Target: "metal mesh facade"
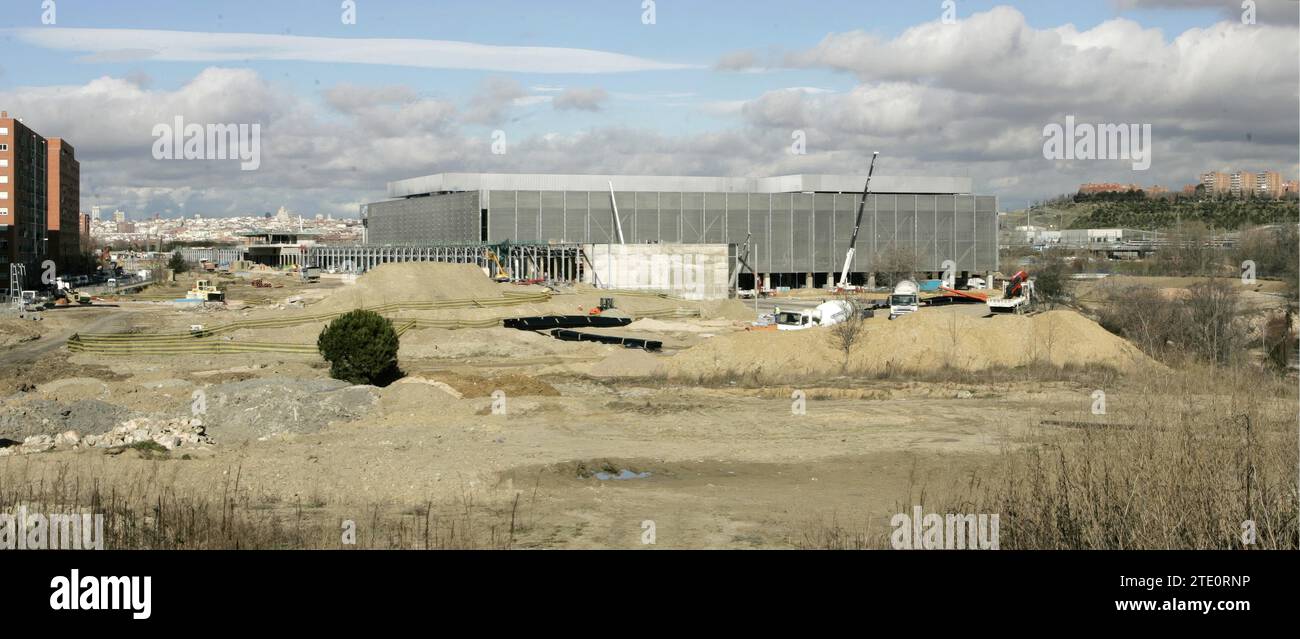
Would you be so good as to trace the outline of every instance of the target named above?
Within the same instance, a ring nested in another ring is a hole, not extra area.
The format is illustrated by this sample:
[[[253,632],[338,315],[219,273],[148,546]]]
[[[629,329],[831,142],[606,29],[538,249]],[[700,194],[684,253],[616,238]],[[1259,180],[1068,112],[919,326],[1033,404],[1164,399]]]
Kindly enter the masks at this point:
[[[842,268],[860,196],[852,194],[818,193],[614,192],[626,243],[728,243],[742,245],[750,235],[752,265],[762,273],[836,273]],[[486,209],[486,241],[607,243],[618,241],[608,191],[550,191],[486,190],[481,205],[476,192],[435,195],[368,205],[371,244],[474,241],[479,240],[480,207]],[[852,272],[872,272],[881,255],[895,249],[915,252],[921,270],[940,271],[945,260],[953,259],[959,272],[997,270],[997,227],[996,198],[991,196],[932,194],[877,194],[867,198]]]
[[[481,217],[478,192],[463,192],[372,203],[367,205],[365,214],[369,244],[393,244],[479,242],[481,237],[480,223]]]

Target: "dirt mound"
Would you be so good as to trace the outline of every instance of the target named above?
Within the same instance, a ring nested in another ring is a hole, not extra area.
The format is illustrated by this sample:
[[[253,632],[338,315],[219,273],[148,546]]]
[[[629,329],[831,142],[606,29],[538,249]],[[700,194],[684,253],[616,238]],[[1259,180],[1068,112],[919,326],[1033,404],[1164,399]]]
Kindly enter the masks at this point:
[[[927,310],[892,321],[880,318],[868,321],[845,366],[844,352],[835,348],[830,329],[772,332],[750,332],[719,336],[679,353],[665,362],[666,375],[687,379],[734,377],[773,380],[847,374],[874,375],[888,371],[921,373],[948,368],[975,371],[1000,367],[1014,367],[1043,362],[1059,365],[1106,365],[1121,371],[1134,371],[1152,362],[1136,347],[1074,311],[1054,311],[1032,316],[1003,316],[987,318],[959,313],[951,309]]]
[[[480,268],[471,264],[429,263],[410,262],[379,265],[358,278],[355,284],[335,292],[309,307],[317,312],[334,312],[381,305],[395,302],[432,301],[473,298],[478,299],[502,298],[501,287],[490,280]]]
[[[39,339],[42,334],[34,322],[30,320],[10,319],[0,319],[0,348],[6,347],[21,343]]]
[[[20,441],[31,435],[52,435],[70,430],[85,434],[98,434],[107,432],[134,414],[127,409],[95,399],[81,399],[66,402],[43,399],[28,398],[21,396],[8,398],[0,404],[0,438]]]
[[[589,369],[588,374],[594,377],[651,377],[657,375],[664,359],[639,349],[620,349],[612,352]]]
[[[447,371],[433,371],[425,372],[413,371],[410,376],[418,377],[425,383],[435,382],[446,385],[465,398],[490,397],[494,391],[500,390],[508,396],[560,396],[559,391],[549,384],[532,376],[515,373],[510,373],[488,377]]]
[[[722,319],[742,321],[754,321],[757,316],[752,303],[747,304],[741,300],[735,299],[728,299],[714,302],[703,302],[700,306],[703,317],[707,319]]]
[[[205,389],[207,405],[202,420],[209,433],[222,442],[250,440],[287,433],[313,433],[322,430],[331,422],[349,422],[367,414],[378,402],[378,389],[367,386],[352,386],[342,381],[330,379],[304,379],[268,378],[214,385]]]

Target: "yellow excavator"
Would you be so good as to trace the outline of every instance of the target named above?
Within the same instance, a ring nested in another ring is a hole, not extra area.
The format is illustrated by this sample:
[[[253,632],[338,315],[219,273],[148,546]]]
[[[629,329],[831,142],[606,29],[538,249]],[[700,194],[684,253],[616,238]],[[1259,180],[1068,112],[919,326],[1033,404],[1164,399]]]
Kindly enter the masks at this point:
[[[486,259],[496,267],[496,273],[491,277],[495,281],[501,283],[509,282],[512,278],[494,251],[490,249],[486,249]]]

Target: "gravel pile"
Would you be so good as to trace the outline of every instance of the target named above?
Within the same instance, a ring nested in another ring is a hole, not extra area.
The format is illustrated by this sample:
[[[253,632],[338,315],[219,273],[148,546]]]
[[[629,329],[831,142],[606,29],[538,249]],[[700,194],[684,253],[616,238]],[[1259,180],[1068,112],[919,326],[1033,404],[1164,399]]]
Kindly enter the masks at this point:
[[[352,386],[342,381],[330,379],[303,380],[283,379],[258,379],[217,385],[206,388],[206,412],[201,416],[208,431],[220,441],[245,441],[289,433],[312,433],[320,431],[331,422],[353,421],[369,413],[378,401],[378,389],[370,386]]]
[[[46,399],[21,399],[21,395],[8,397],[0,408],[0,438],[21,441],[32,435],[51,435],[68,431],[76,431],[80,433],[103,434],[135,415],[130,410],[114,404],[94,399],[86,399],[65,402]]]

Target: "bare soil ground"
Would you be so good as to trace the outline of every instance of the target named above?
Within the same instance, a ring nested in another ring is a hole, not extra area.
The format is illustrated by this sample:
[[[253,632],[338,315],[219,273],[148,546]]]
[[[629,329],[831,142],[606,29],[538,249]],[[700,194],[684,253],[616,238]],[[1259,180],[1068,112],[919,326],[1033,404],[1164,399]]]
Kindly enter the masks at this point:
[[[404,337],[399,361],[408,377],[384,389],[329,380],[326,364],[313,356],[260,354],[104,357],[100,355],[20,351],[26,342],[0,351],[0,440],[75,428],[98,433],[134,416],[189,417],[197,390],[205,397],[204,425],[217,444],[209,450],[158,456],[67,450],[0,457],[0,482],[95,482],[128,490],[225,499],[231,491],[274,516],[294,505],[322,522],[373,520],[380,511],[397,518],[457,517],[484,510],[494,536],[509,527],[510,548],[641,548],[645,521],[654,522],[657,547],[785,548],[827,546],[826,531],[846,527],[866,539],[886,533],[891,515],[986,479],[1003,451],[1043,447],[1074,438],[1091,423],[1101,427],[1150,402],[1137,382],[1146,374],[1173,375],[1077,314],[1055,316],[1056,331],[1034,328],[1047,317],[982,319],[954,309],[928,309],[893,322],[876,321],[846,370],[823,329],[794,335],[746,333],[735,304],[670,303],[701,309],[703,318],[642,320],[620,333],[664,339],[668,352],[655,354],[499,328],[413,331]],[[40,327],[40,342],[84,329],[166,331],[191,323],[190,312],[151,302],[124,302],[122,307],[62,316]],[[542,305],[446,312],[441,317],[491,316],[590,308],[601,294],[579,290]],[[313,342],[319,325],[239,335],[257,341]],[[275,316],[275,305],[306,288],[257,289],[258,316]],[[799,365],[783,379],[729,374],[761,362],[776,368],[783,357]],[[892,356],[929,363],[893,373],[875,364]],[[1105,387],[1109,416],[1093,415],[1095,389]],[[626,306],[645,308],[666,301],[627,296]],[[1007,373],[1031,365],[1053,374]],[[1282,397],[1277,410],[1293,409],[1295,397]],[[989,367],[964,365],[981,357]]]

